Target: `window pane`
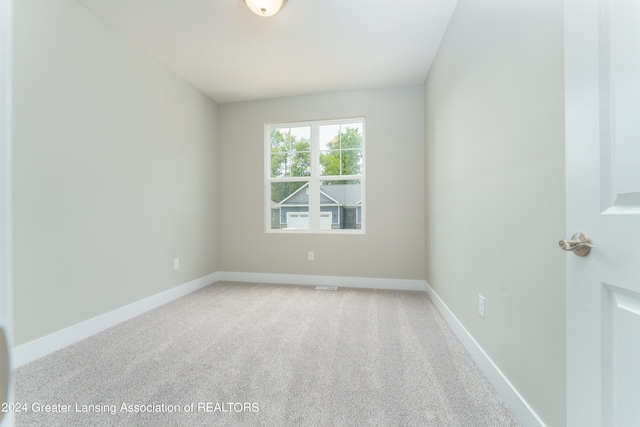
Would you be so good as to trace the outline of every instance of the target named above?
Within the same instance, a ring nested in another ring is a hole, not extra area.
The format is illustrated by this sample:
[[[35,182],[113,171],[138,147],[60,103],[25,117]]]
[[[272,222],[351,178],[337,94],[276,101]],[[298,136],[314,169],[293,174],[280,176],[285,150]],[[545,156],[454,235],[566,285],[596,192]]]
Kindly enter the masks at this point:
[[[271,173],[271,178],[282,177],[295,177],[310,176],[311,166],[310,134],[311,130],[309,126],[304,127],[282,128],[272,128],[270,133]]]
[[[330,125],[325,125],[319,126],[319,149],[322,151],[340,149],[339,139],[340,133],[340,124]]]
[[[351,149],[347,150],[336,150],[320,152],[319,163],[320,161],[320,176],[326,176],[355,175],[359,175],[363,173],[362,150],[360,149]]]
[[[340,150],[334,150],[330,151],[321,151],[319,159],[320,165],[320,176],[341,175],[341,154]]]
[[[338,181],[321,181],[320,190],[320,220],[321,230],[325,229],[362,229],[362,211],[363,207],[362,198],[362,188],[361,181],[357,180],[342,180]]]
[[[355,149],[353,150],[341,150],[341,169],[342,175],[357,175],[362,173],[362,149]]]
[[[280,182],[278,183],[271,183],[271,229],[309,229],[309,207],[308,182]]]
[[[362,173],[362,144],[363,140],[362,135],[362,123],[354,123],[352,124],[332,125],[320,126],[320,155],[319,159],[320,167],[320,176],[358,175]]]
[[[363,123],[352,123],[348,124],[342,124],[341,127],[341,133],[343,134],[350,133],[354,135],[359,137],[360,143],[359,148],[361,148],[362,137],[363,133],[362,131],[363,127]],[[341,147],[344,148],[349,148],[347,147]]]

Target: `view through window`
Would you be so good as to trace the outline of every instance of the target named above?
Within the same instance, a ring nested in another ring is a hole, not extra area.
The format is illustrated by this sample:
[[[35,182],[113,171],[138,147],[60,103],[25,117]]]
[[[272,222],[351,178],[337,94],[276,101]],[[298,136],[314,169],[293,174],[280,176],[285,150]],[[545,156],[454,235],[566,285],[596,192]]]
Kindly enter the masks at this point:
[[[267,232],[321,232],[364,233],[365,145],[364,118],[265,125],[266,176],[265,180]]]

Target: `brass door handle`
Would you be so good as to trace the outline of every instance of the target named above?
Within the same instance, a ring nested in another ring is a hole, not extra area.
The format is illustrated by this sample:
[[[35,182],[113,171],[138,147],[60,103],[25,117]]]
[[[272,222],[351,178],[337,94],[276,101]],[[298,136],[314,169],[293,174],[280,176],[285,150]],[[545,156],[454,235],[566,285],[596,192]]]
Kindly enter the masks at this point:
[[[591,243],[591,239],[583,233],[579,232],[573,235],[571,239],[565,240],[560,240],[559,243],[560,248],[565,251],[572,251],[575,255],[583,257],[589,255],[591,248],[596,247]]]

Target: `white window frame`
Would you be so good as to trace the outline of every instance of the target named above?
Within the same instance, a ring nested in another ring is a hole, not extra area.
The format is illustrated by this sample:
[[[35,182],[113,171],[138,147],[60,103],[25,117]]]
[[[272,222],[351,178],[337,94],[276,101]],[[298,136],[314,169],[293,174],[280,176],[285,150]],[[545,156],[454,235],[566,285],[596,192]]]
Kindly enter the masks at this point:
[[[264,141],[265,147],[264,154],[264,204],[265,232],[280,234],[355,234],[360,235],[366,233],[365,201],[366,187],[366,130],[365,117],[353,117],[349,118],[295,122],[268,123],[264,125]],[[320,176],[320,170],[319,127],[325,125],[362,123],[362,170],[360,174],[356,175]],[[285,177],[271,178],[271,128],[301,127],[309,126],[311,130],[311,172],[309,177]],[[361,229],[321,229],[320,192],[320,182],[325,181],[353,181],[359,179],[361,187],[361,202],[359,206],[361,210],[361,222],[357,222],[357,211],[356,214],[356,222],[361,225]],[[271,209],[271,184],[278,182],[304,182],[309,184],[307,190],[309,194],[309,229],[271,229],[270,213]]]

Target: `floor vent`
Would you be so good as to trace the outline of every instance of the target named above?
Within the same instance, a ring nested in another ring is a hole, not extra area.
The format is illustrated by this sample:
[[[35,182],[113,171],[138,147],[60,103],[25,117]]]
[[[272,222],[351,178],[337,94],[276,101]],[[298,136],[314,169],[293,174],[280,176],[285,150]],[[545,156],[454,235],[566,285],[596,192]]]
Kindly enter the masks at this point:
[[[315,289],[318,290],[325,290],[336,291],[338,288],[335,286],[324,286],[320,285],[322,286],[316,286]]]

